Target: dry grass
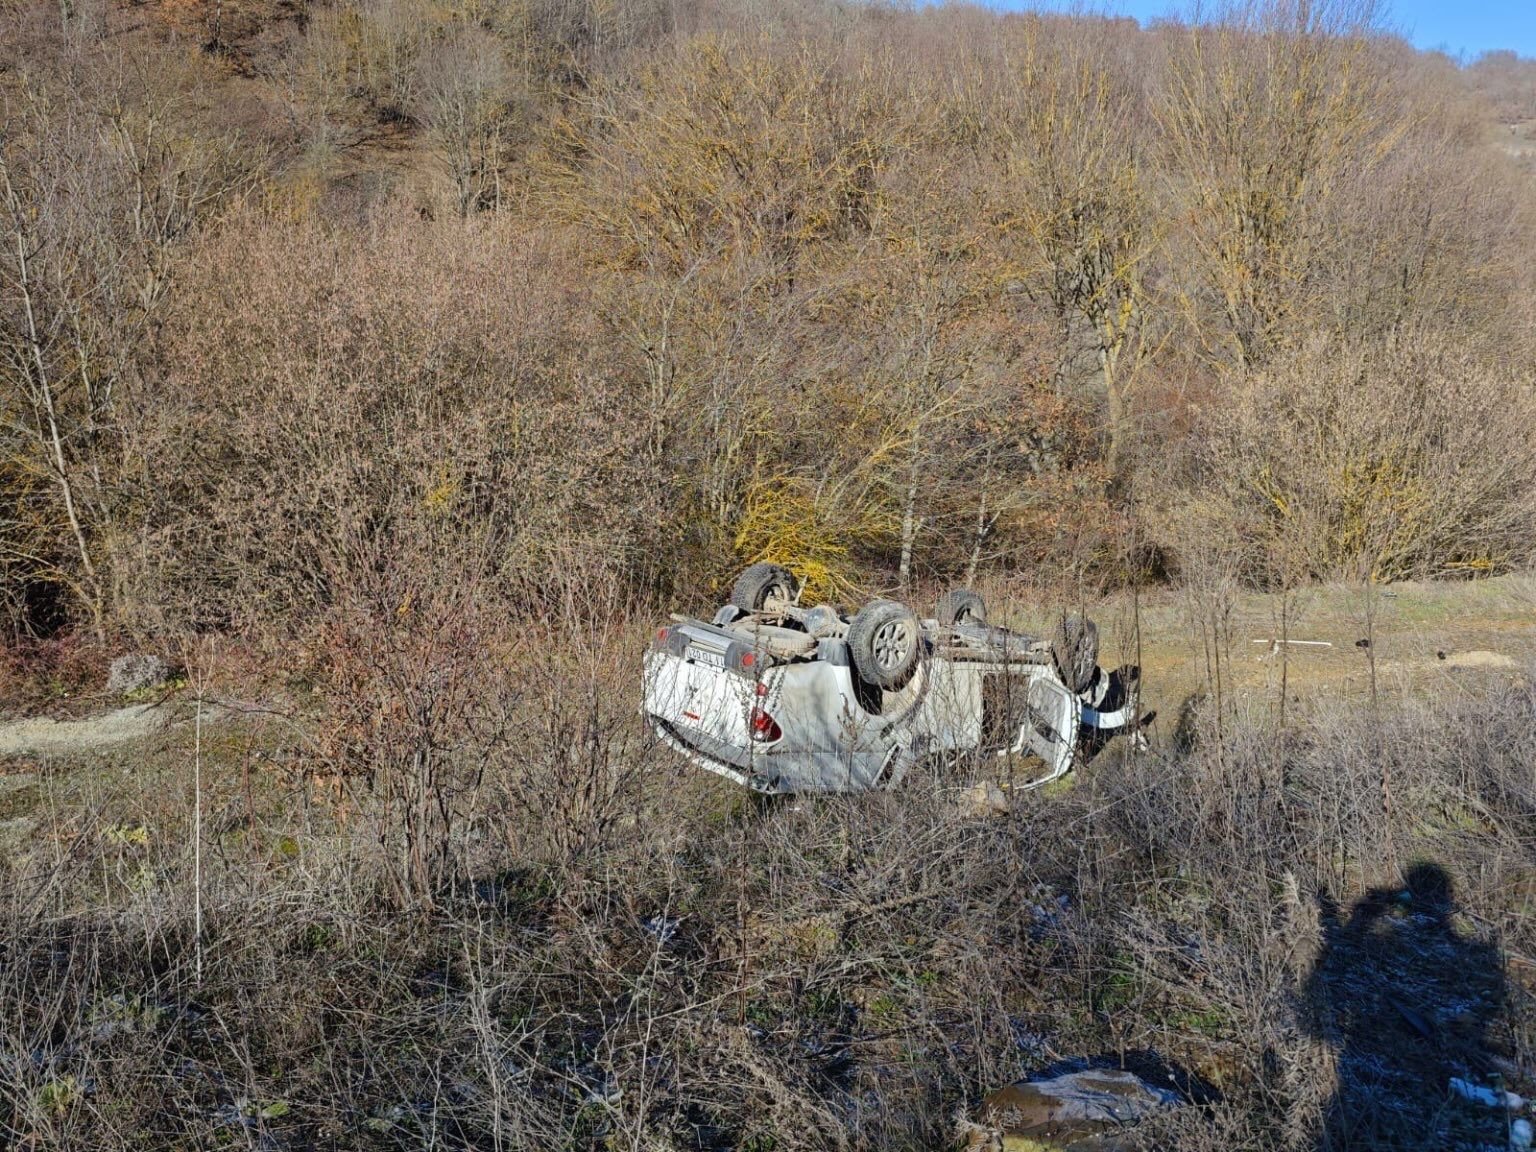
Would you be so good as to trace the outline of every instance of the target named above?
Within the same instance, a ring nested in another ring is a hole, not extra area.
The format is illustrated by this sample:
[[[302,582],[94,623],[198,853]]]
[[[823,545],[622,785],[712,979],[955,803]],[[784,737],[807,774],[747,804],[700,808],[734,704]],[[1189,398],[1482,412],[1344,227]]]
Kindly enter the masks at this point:
[[[588,657],[560,659],[529,680],[501,729],[494,695],[480,697],[459,744],[441,724],[443,771],[475,788],[448,796],[447,866],[407,909],[399,909],[398,821],[386,790],[331,775],[313,735],[326,716],[298,690],[287,719],[222,718],[195,751],[189,724],[112,764],[12,764],[35,777],[0,882],[7,942],[0,996],[7,1060],[0,1067],[0,1122],[10,1138],[48,1147],[247,1141],[285,1147],[941,1148],[985,1091],[1064,1056],[1099,1053],[1144,1070],[1169,1064],[1199,1105],[1162,1122],[1159,1138],[1183,1148],[1310,1146],[1340,1100],[1369,1103],[1356,1146],[1442,1148],[1478,1135],[1478,1116],[1440,1102],[1448,1072],[1529,1068],[1533,789],[1535,698],[1526,682],[1497,677],[1464,694],[1349,703],[1324,697],[1293,708],[1284,733],[1247,689],[1230,688],[1230,715],[1197,714],[1187,750],[1101,757],[1070,790],[1020,803],[1008,817],[972,817],[954,799],[971,773],[913,779],[894,795],[763,803],[681,766],[635,731],[628,654],[640,639],[594,632]],[[1492,941],[1507,969],[1509,1001],[1471,1001],[1425,976],[1411,949],[1375,950],[1338,934],[1352,901],[1425,859],[1447,870],[1459,901],[1448,932],[1421,940],[1425,952]],[[1435,1058],[1408,1060],[1394,1078],[1359,1080],[1362,1040],[1337,1031],[1354,984],[1384,981],[1442,1037]],[[205,837],[199,886],[190,845],[193,751],[201,752]]]

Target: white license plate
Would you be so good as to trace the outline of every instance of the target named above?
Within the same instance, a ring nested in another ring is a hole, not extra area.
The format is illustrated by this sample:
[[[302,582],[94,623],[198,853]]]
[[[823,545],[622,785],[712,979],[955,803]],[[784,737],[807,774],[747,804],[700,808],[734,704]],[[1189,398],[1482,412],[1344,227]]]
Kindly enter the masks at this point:
[[[696,662],[724,669],[725,663],[723,654],[704,649],[690,647],[688,651],[690,659]]]

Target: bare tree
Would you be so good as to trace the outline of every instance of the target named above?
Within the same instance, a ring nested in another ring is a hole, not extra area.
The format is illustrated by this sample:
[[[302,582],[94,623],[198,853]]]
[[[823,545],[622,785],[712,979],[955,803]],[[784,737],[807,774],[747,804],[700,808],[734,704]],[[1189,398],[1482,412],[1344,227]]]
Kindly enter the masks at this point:
[[[453,32],[448,39],[428,51],[421,63],[417,97],[418,115],[455,188],[460,216],[466,217],[478,208],[501,208],[503,197],[503,177],[514,126],[513,70],[508,65],[505,46],[496,36],[478,29],[468,28]]]
[[[65,56],[59,76],[28,76],[11,95],[10,133],[0,139],[0,217],[6,241],[0,255],[0,364],[17,387],[0,400],[0,421],[47,480],[57,500],[33,509],[45,518],[56,514],[72,547],[66,563],[43,537],[6,545],[31,564],[36,578],[67,585],[100,633],[117,589],[112,568],[121,441],[121,387],[132,377],[141,342],[166,295],[174,252],[205,211],[239,183],[239,166],[229,158],[226,141],[189,136],[181,122],[183,74],[110,55],[102,47],[89,45]]]
[[[1187,251],[1199,273],[1199,288],[1185,296],[1210,356],[1243,368],[1259,363],[1305,325],[1308,304],[1327,286],[1321,276],[1330,248],[1323,207],[1346,175],[1358,175],[1388,154],[1393,132],[1370,39],[1376,12],[1369,0],[1329,0],[1325,3],[1269,0],[1221,9],[1214,18],[1171,33],[1162,92],[1154,107],[1167,155],[1166,186],[1183,222]]]
[[[1133,418],[1133,396],[1148,305],[1147,277],[1159,242],[1149,192],[1140,93],[1116,61],[1111,48],[1090,29],[1055,29],[1049,36],[1035,24],[1016,58],[1010,58],[1000,114],[1003,158],[1010,185],[1002,223],[1006,234],[1018,233],[1026,242],[1022,274],[1048,301],[1063,330],[1057,370],[1061,377],[1086,339],[1107,410],[1105,466],[1112,486],[1124,486]]]

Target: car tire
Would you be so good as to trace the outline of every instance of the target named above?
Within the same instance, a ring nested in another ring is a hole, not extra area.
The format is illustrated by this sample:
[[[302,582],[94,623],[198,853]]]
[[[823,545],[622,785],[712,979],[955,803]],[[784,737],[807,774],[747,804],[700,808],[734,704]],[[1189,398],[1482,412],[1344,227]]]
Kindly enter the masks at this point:
[[[977,593],[967,588],[956,588],[945,594],[939,601],[937,607],[937,622],[943,626],[962,624],[986,625],[987,621],[986,607],[982,597]]]
[[[761,562],[750,566],[742,572],[734,584],[729,602],[746,612],[754,612],[762,610],[770,598],[788,602],[793,602],[796,584],[795,577],[786,569],[773,563]]]
[[[1097,670],[1098,636],[1095,623],[1086,616],[1071,614],[1063,616],[1056,629],[1051,644],[1051,653],[1055,670],[1062,683],[1075,695],[1083,692],[1092,685]]]
[[[889,691],[898,690],[907,683],[917,665],[921,642],[921,631],[916,615],[905,605],[894,601],[877,599],[866,605],[855,617],[849,626],[847,641],[852,662],[861,679],[870,685]]]

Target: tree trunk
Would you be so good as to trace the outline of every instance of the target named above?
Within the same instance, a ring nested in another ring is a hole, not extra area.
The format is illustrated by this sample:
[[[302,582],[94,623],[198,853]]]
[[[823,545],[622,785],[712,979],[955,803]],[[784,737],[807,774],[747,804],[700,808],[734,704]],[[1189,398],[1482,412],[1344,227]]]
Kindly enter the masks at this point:
[[[1107,489],[1113,499],[1124,492],[1124,463],[1127,417],[1127,403],[1115,373],[1114,364],[1115,356],[1107,350],[1101,350],[1101,359],[1108,411],[1108,442],[1105,459],[1107,478]]]
[[[9,180],[9,173],[5,172],[7,199],[13,218],[13,231],[17,253],[17,285],[20,292],[26,326],[26,337],[34,380],[35,401],[47,426],[38,425],[38,437],[59,488],[66,517],[80,556],[85,585],[89,588],[87,603],[98,639],[104,638],[103,608],[100,582],[85,537],[69,472],[52,385],[38,329],[32,289],[26,239],[20,223],[21,208]]]
[[[1126,495],[1128,484],[1126,472],[1126,452],[1130,431],[1130,401],[1127,384],[1117,368],[1139,314],[1135,299],[1129,299],[1118,310],[1118,315],[1112,313],[1099,317],[1098,326],[1100,333],[1098,354],[1108,412],[1108,441],[1105,460],[1107,475],[1106,490],[1112,502],[1117,502]]]
[[[981,481],[981,491],[971,551],[966,570],[966,585],[969,587],[974,585],[983,549],[990,527],[988,516],[988,485],[991,470],[992,450],[989,444],[984,460]]]
[[[974,585],[984,545],[990,525],[987,516],[987,493],[983,491],[979,504],[972,548],[966,570],[966,586]]]
[[[910,584],[912,558],[915,539],[920,523],[916,515],[916,499],[918,489],[915,470],[907,488],[901,534],[901,549],[898,576],[898,584],[905,593]]]

